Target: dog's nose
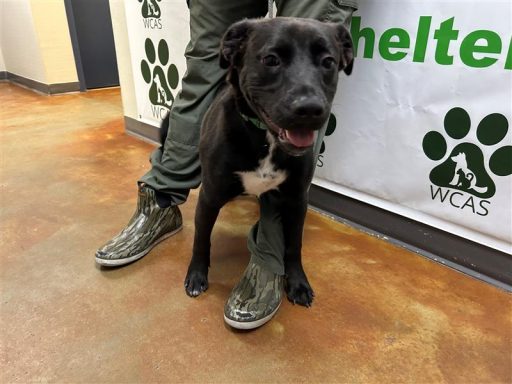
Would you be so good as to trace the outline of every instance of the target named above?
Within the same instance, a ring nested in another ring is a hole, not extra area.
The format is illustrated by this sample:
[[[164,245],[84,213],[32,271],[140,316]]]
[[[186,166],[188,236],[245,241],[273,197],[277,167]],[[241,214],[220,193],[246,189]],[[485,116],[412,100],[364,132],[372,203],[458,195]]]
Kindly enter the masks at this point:
[[[292,111],[294,115],[300,118],[316,118],[321,117],[324,113],[324,106],[319,100],[312,98],[309,98],[297,101],[292,105]]]

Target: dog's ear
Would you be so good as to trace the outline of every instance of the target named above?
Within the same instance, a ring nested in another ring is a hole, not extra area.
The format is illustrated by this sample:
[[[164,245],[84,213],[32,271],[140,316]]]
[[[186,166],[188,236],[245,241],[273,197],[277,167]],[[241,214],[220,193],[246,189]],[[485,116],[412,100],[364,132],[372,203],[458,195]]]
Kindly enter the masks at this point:
[[[336,26],[336,35],[340,49],[340,55],[339,70],[343,70],[348,76],[352,73],[354,59],[353,44],[351,36],[348,30],[341,24]]]
[[[245,43],[255,22],[254,20],[245,19],[230,26],[222,38],[220,50],[220,64],[221,68],[225,69],[237,63],[237,59],[243,52],[245,47]]]

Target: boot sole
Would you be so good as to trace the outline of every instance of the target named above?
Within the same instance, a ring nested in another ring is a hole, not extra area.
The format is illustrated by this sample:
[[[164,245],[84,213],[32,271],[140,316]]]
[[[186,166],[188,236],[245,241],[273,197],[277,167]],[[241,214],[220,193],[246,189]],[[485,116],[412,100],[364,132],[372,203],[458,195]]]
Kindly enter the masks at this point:
[[[183,229],[183,225],[177,229],[171,232],[169,232],[163,235],[141,252],[133,256],[127,258],[117,259],[106,259],[100,258],[96,256],[95,259],[96,263],[103,266],[112,267],[122,266],[131,263],[140,259],[148,253],[158,244],[164,240],[174,235]]]
[[[272,318],[277,312],[280,307],[281,303],[280,303],[273,312],[266,316],[260,319],[254,321],[248,322],[242,322],[230,319],[224,315],[224,321],[230,326],[236,329],[245,330],[249,330],[257,328],[263,325],[272,319]]]

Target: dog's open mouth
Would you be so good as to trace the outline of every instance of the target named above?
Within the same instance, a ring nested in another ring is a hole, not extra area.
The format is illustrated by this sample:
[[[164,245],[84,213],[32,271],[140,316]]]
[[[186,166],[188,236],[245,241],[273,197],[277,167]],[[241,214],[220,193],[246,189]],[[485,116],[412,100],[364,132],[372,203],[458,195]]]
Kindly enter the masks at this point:
[[[259,107],[259,114],[272,132],[277,136],[279,146],[287,153],[293,156],[300,156],[304,154],[313,146],[315,139],[315,131],[307,128],[300,128],[291,130],[283,128],[278,125]]]
[[[300,148],[309,147],[313,145],[315,136],[313,131],[309,129],[304,129],[288,130],[280,128],[278,135],[279,139],[283,141],[287,141],[296,147]]]

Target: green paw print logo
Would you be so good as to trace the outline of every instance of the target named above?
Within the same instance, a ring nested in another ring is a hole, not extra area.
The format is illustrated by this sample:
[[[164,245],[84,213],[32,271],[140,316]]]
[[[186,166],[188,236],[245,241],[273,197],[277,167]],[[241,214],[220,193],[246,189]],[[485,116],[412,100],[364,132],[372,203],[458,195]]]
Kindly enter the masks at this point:
[[[143,17],[146,18],[160,18],[161,12],[160,8],[158,3],[162,1],[160,0],[138,0],[142,5],[141,12]]]
[[[158,45],[157,52],[151,38],[145,39],[145,47],[146,59],[141,60],[141,71],[144,81],[150,85],[149,94],[149,98],[152,104],[165,107],[170,108],[174,100],[174,97],[171,91],[177,88],[179,80],[179,75],[176,65],[170,64],[166,71],[164,68],[169,64],[169,51],[168,46],[165,40],[161,39]]]
[[[326,148],[325,143],[325,137],[329,136],[333,134],[336,128],[336,124],[337,124],[335,115],[332,112],[329,117],[328,124],[326,130],[324,139],[321,146],[320,153],[318,154],[322,154],[324,153]]]
[[[493,197],[496,191],[496,186],[491,176],[507,176],[512,174],[512,149],[511,145],[498,146],[506,138],[509,126],[508,121],[504,115],[497,113],[493,113],[484,117],[477,126],[476,133],[479,144],[464,142],[459,143],[452,149],[447,158],[430,172],[430,181],[437,186],[455,189],[462,191],[483,199]],[[463,140],[471,130],[471,120],[469,115],[463,108],[457,107],[450,110],[446,115],[444,121],[445,133],[454,140]],[[447,143],[444,135],[436,131],[430,131],[423,137],[423,151],[429,159],[436,161],[442,160],[448,152]],[[487,164],[483,152],[478,145],[497,147],[492,153]],[[487,171],[487,165],[490,172]]]

